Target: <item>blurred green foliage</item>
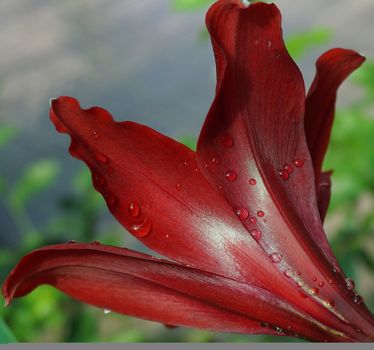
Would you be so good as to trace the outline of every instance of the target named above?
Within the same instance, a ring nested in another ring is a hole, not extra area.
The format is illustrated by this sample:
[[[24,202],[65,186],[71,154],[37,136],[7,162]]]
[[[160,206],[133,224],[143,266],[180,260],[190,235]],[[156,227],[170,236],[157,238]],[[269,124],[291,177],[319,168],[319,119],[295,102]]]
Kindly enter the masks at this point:
[[[374,250],[372,241],[374,228],[374,137],[374,62],[368,62],[355,75],[353,81],[363,93],[360,98],[338,110],[325,166],[326,169],[334,169],[333,179],[333,194],[327,220],[334,224],[330,241],[339,261],[348,275],[356,280],[358,289],[368,301],[368,306],[374,309],[374,292],[372,284],[360,291],[361,285],[367,285],[365,275],[374,273]],[[106,314],[101,310],[77,302],[48,286],[42,286],[26,297],[14,301],[11,307],[0,309],[0,343],[17,341],[40,342],[165,342],[237,342],[266,341],[270,342],[299,341],[292,338],[225,334],[179,328],[171,329],[159,324],[112,313]],[[90,172],[83,166],[80,171],[75,175],[57,203],[45,203],[57,207],[57,214],[41,227],[35,227],[29,216],[28,206],[30,201],[53,186],[60,175],[61,165],[55,159],[37,159],[25,167],[13,185],[8,184],[0,170],[0,199],[23,239],[17,249],[0,246],[0,279],[4,279],[16,262],[27,252],[44,245],[71,239],[87,242],[97,239],[107,244],[122,245],[123,230],[114,222],[102,227],[102,214],[107,211],[104,200],[93,190]],[[327,29],[315,28],[310,31],[297,34],[287,39],[287,46],[295,59],[301,58],[312,48],[325,43],[332,37]],[[6,147],[10,149],[22,131],[0,123],[0,151]],[[172,0],[172,7],[178,10],[195,10],[210,4],[213,0]],[[180,140],[192,149],[196,149],[196,137],[185,137]]]
[[[286,41],[286,45],[291,56],[296,60],[300,58],[306,54],[308,50],[320,45],[326,44],[332,38],[332,34],[330,30],[326,28],[315,28],[308,31],[302,33],[298,33],[294,35],[287,38]]]
[[[212,0],[173,0],[172,3],[172,8],[175,10],[184,11],[188,10],[189,11],[198,9],[202,7],[207,6],[212,3]]]

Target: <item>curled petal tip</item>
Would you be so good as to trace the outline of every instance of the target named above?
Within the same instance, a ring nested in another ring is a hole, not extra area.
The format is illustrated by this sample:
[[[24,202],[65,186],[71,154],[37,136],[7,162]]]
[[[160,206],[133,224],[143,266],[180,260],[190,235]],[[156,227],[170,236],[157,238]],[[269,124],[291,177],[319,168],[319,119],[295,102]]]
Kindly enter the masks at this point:
[[[49,103],[50,107],[52,107],[52,103],[56,100],[58,99],[56,98],[49,98]]]

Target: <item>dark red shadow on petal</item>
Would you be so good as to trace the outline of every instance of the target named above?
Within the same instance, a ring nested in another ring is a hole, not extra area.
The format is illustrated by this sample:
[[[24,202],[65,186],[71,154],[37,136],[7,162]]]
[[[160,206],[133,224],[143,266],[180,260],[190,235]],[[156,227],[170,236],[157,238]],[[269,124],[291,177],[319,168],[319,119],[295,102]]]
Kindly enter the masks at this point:
[[[324,221],[329,206],[331,195],[331,177],[333,172],[332,171],[328,171],[326,172],[322,172],[320,177],[319,182],[317,189],[318,209],[319,207],[320,216],[322,221]]]
[[[309,149],[312,157],[314,169],[316,176],[316,183],[318,183],[324,157],[328,148],[335,112],[335,106],[337,94],[337,90],[344,80],[365,61],[364,57],[355,51],[345,49],[338,48],[327,51],[319,58],[316,64],[317,71],[306,100],[305,121],[305,130]]]
[[[310,314],[326,322],[332,322],[327,315],[330,311],[343,322],[362,326],[371,335],[373,331],[373,317],[364,306],[355,304],[353,292],[346,289],[344,276],[332,252],[322,227],[317,201],[313,167],[304,132],[304,112],[305,96],[303,79],[297,67],[287,52],[282,38],[281,17],[275,5],[256,3],[245,8],[236,0],[218,1],[207,14],[207,25],[211,36],[217,62],[217,87],[216,96],[209,112],[199,139],[197,153],[201,171],[213,185],[222,189],[222,194],[238,214],[239,218],[262,250],[284,278],[288,278],[290,287],[286,289],[277,292],[286,298],[291,288],[299,285],[301,297],[291,300]],[[325,308],[326,315],[316,310],[316,303]],[[219,163],[212,161],[219,158]]]
[[[125,314],[173,325],[201,328],[219,331],[258,334],[297,334],[313,340],[325,341],[346,341],[350,340],[337,330],[329,329],[267,291],[219,276],[154,258],[124,249],[100,245],[74,243],[49,246],[34,251],[25,256],[8,277],[3,287],[3,293],[8,303],[15,297],[20,297],[30,292],[41,284],[49,284],[78,300],[103,308]],[[269,323],[270,319],[272,324],[265,326],[264,322]]]

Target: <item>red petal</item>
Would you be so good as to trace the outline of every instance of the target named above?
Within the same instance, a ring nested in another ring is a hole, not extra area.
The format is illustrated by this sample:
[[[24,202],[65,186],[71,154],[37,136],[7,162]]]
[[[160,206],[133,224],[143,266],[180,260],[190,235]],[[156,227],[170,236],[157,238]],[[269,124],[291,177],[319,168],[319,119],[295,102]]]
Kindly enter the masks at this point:
[[[332,171],[328,171],[326,172],[322,172],[320,177],[319,182],[317,189],[318,209],[319,207],[320,216],[322,221],[324,221],[329,206],[331,195],[331,179]]]
[[[246,8],[238,1],[222,0],[212,6],[207,15],[207,24],[212,40],[217,60],[218,85],[215,99],[208,115],[198,142],[198,154],[201,170],[211,183],[222,188],[222,192],[233,209],[238,209],[244,226],[254,235],[260,249],[267,254],[281,275],[292,273],[287,290],[279,289],[278,293],[291,300],[312,315],[317,315],[316,304],[320,304],[340,318],[360,324],[362,316],[367,319],[362,322],[369,333],[372,326],[366,323],[371,317],[368,311],[354,305],[353,294],[345,291],[344,275],[340,271],[328,243],[320,221],[315,190],[313,168],[305,137],[303,124],[305,96],[303,80],[297,67],[287,52],[282,39],[281,16],[276,6],[262,3],[255,3]],[[300,297],[290,297],[295,282],[300,284],[304,293],[316,302]],[[203,165],[218,157],[222,160],[219,164]],[[328,302],[333,298],[336,308],[331,309]],[[273,280],[269,277],[268,288],[272,288]],[[244,208],[250,214],[243,217]],[[319,282],[324,284],[323,288],[318,287]]]
[[[316,340],[350,340],[341,333],[327,328],[265,291],[248,285],[238,283],[232,280],[151,257],[124,249],[100,245],[76,244],[62,244],[38,249],[25,256],[8,277],[3,287],[3,293],[8,303],[15,297],[20,297],[30,292],[41,284],[48,284],[81,301],[103,308],[130,315],[173,325],[188,326],[222,331],[252,333],[275,333],[271,328],[282,327],[287,333],[296,332]],[[259,324],[260,320],[271,320],[273,326],[268,328]]]
[[[68,97],[62,97],[52,102],[51,117],[58,131],[69,133],[72,139],[70,150],[72,155],[85,161],[92,171],[95,188],[103,194],[112,213],[127,229],[147,246],[163,255],[185,264],[240,280],[255,281],[260,285],[267,281],[267,273],[271,274],[274,268],[266,255],[258,251],[256,244],[237,219],[235,212],[201,174],[195,159],[195,153],[181,144],[145,126],[130,122],[116,123],[105,110],[96,107],[83,111],[76,100]],[[278,286],[286,285],[282,278],[278,277]]]
[[[337,91],[342,82],[365,61],[365,58],[353,50],[349,50],[337,48],[328,51],[319,58],[316,64],[317,71],[316,76],[312,84],[306,100],[305,123],[305,130],[309,149],[312,157],[317,183],[321,172],[322,164],[328,146],[335,113],[335,104],[337,95]]]

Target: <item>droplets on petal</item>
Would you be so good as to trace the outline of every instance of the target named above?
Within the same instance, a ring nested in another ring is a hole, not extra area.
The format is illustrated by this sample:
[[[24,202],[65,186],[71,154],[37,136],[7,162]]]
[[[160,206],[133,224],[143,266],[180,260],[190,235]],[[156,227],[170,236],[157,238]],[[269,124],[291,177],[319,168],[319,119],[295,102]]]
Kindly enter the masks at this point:
[[[251,231],[250,232],[251,236],[257,241],[259,241],[260,240],[262,236],[262,232],[256,229]]]
[[[237,173],[236,172],[231,170],[232,171],[228,171],[225,176],[227,180],[232,182],[236,181],[237,177]]]
[[[281,262],[282,258],[282,255],[278,253],[273,253],[269,255],[269,256],[272,261],[272,262],[276,264]]]
[[[363,301],[362,297],[360,295],[356,294],[353,299],[353,302],[358,305],[362,303]]]
[[[284,271],[284,275],[288,278],[292,278],[294,275],[294,271],[292,269],[288,269]]]
[[[305,162],[301,159],[294,159],[293,162],[294,165],[299,168],[303,167],[304,163]]]
[[[289,174],[291,174],[293,171],[293,167],[291,165],[287,164],[286,164],[283,169]]]
[[[109,160],[108,157],[100,153],[94,153],[94,158],[101,163],[106,164],[107,164]]]
[[[139,224],[135,224],[130,227],[129,231],[135,236],[139,238],[145,237],[146,236],[150,233],[152,229],[152,225],[151,221],[147,218],[145,218],[145,220]]]
[[[248,183],[252,186],[256,185],[257,181],[255,179],[251,178],[252,179],[249,179]]]
[[[353,290],[355,287],[355,283],[351,278],[347,278],[345,279],[346,285],[348,290]]]
[[[288,180],[289,178],[289,173],[285,170],[279,170],[278,173],[280,177],[284,180]]]
[[[256,224],[257,222],[257,218],[256,217],[252,217],[251,216],[250,221],[252,224]]]
[[[212,159],[212,163],[215,165],[219,165],[221,162],[221,160],[219,156],[214,156]]]
[[[237,209],[236,213],[240,220],[244,220],[248,218],[249,217],[249,213],[248,209],[244,208],[239,208],[241,209]]]
[[[129,206],[129,212],[132,217],[136,217],[140,215],[140,210],[141,212],[140,205],[136,202],[131,202]]]

